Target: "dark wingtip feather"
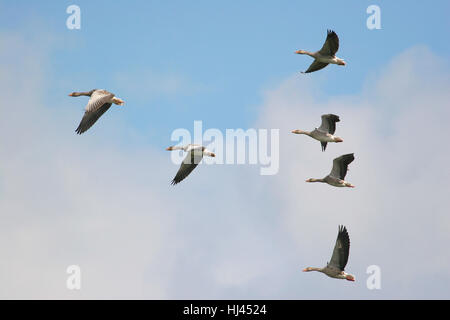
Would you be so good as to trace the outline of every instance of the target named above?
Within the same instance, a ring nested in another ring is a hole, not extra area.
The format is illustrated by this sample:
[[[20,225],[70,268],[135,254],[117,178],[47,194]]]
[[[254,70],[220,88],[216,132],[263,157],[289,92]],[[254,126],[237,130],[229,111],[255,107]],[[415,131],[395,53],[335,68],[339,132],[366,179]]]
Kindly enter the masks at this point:
[[[332,120],[336,122],[340,122],[340,117],[338,115],[332,114],[331,113]]]
[[[354,158],[354,153],[349,153],[351,154],[346,154],[343,156],[344,158],[345,163],[349,164],[354,161],[355,157]]]
[[[349,236],[346,226],[342,225],[339,225],[338,229],[339,233],[338,231],[338,237],[342,236],[346,236],[344,237],[347,238],[349,244],[350,240],[349,242]]]
[[[327,35],[334,35],[332,36],[336,35],[335,31],[331,29],[328,29],[327,31]]]

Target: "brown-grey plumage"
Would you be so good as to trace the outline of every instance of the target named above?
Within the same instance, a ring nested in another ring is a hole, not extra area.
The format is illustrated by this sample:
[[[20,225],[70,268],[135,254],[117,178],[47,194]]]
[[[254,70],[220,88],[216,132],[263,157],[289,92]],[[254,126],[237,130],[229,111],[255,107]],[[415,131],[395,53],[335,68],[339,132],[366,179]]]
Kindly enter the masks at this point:
[[[179,183],[187,177],[197,166],[202,159],[203,157],[203,151],[201,150],[191,150],[181,164],[180,168],[171,183],[171,185],[175,185]]]
[[[321,61],[315,60],[309,67],[306,71],[302,72],[306,74],[309,73],[311,73],[322,69],[326,67],[330,63],[319,62]]]
[[[321,115],[322,120],[321,127],[320,125],[319,130],[323,131],[332,135],[334,135],[334,134],[336,130],[336,122],[340,122],[339,116],[332,114]],[[325,151],[327,146],[327,142],[326,141],[322,142],[321,141],[322,151]]]
[[[339,187],[347,187],[354,188],[355,186],[348,182],[344,180],[348,170],[348,166],[354,159],[354,153],[350,154],[347,154],[334,159],[333,162],[333,166],[331,171],[329,175],[322,179],[317,179],[311,178],[305,181],[308,182],[317,182],[326,183],[332,186]]]
[[[353,275],[349,274],[344,271],[348,261],[350,246],[350,239],[347,230],[345,226],[339,226],[337,239],[334,248],[330,262],[328,262],[326,266],[322,268],[309,267],[302,270],[305,272],[315,271],[323,273],[329,277],[339,279],[344,279],[350,281],[355,281],[355,277]]]
[[[333,267],[338,268],[340,271],[344,271],[348,261],[350,246],[350,239],[347,230],[345,226],[339,226],[338,230],[338,234],[335,245],[330,262],[326,264]]]
[[[314,52],[310,52],[305,50],[299,50],[295,52],[298,54],[305,54],[310,56],[314,58],[314,61],[304,73],[309,73],[314,72],[320,70],[324,68],[329,64],[346,65],[345,61],[335,56],[339,48],[339,39],[336,33],[331,30],[327,30],[327,37],[322,47],[319,51]]]
[[[328,56],[335,56],[339,48],[339,38],[336,33],[332,30],[327,30],[327,37],[325,42],[323,46],[319,52],[321,55]]]
[[[166,150],[170,151],[175,150],[182,150],[188,153],[187,154],[182,163],[176,175],[172,181],[170,185],[176,185],[182,181],[195,169],[202,159],[204,155],[210,156],[211,157],[215,157],[215,154],[207,150],[204,146],[193,144],[189,144],[185,146],[176,146],[168,147]]]
[[[112,103],[104,103],[94,111],[85,111],[85,113],[79,125],[76,130],[77,135],[78,134],[82,134],[83,133],[93,126],[98,119],[112,106]]]
[[[90,98],[86,107],[85,108],[85,113],[79,125],[76,130],[76,134],[82,134],[94,125],[99,118],[113,105],[111,104],[123,105],[124,101],[118,98],[112,93],[105,90],[99,89],[95,89],[87,92],[74,92],[69,95],[73,97],[84,96],[89,96]]]
[[[337,142],[335,143],[343,142],[343,139],[334,135],[336,128],[336,122],[340,122],[339,116],[332,114],[325,114],[321,116],[322,120],[320,128],[315,128],[313,131],[293,130],[292,133],[299,134],[304,134],[309,136],[321,142],[322,151],[326,151],[327,143],[330,142]]]
[[[330,175],[339,179],[344,180],[348,170],[348,165],[355,160],[353,152],[352,154],[349,154],[343,155],[333,160],[333,167]]]

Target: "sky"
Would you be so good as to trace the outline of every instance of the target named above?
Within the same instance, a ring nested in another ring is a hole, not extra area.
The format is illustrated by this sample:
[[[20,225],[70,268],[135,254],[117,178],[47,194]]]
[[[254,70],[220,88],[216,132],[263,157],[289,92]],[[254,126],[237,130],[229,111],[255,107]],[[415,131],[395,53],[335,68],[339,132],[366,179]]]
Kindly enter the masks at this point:
[[[434,1],[432,7],[427,1],[353,1],[326,4],[302,1],[193,2],[173,1],[39,1],[0,2],[0,193],[0,297],[4,299],[342,299],[450,299],[450,256],[447,245],[450,241],[448,148],[450,84],[447,1]],[[178,127],[192,131],[195,120],[202,121],[204,129],[280,129],[280,171],[274,176],[259,175],[259,165],[200,165],[187,179],[175,187],[169,184],[178,169],[165,148],[175,143],[170,136]],[[88,131],[80,136],[74,134],[88,99],[67,97],[71,91],[84,91],[104,87],[126,101],[125,107],[113,107]],[[306,266],[323,267],[330,258],[339,226],[346,225],[351,239],[350,256],[346,271],[355,275],[356,282],[338,281],[317,273],[301,273]],[[319,50],[329,29],[335,30],[341,39],[338,55],[348,63],[345,67],[333,65],[313,74],[303,75],[312,58],[293,54],[297,49]],[[323,154],[317,141],[289,133],[293,129],[311,130],[319,125],[321,113],[337,113],[341,118],[336,131],[345,143],[329,145]],[[304,183],[307,178],[327,175],[333,158],[352,151],[356,155],[346,179],[356,185],[356,189],[339,189],[326,185]],[[381,8],[381,30],[368,30],[366,8],[374,3]],[[66,268],[72,264],[81,267],[81,290],[68,290]],[[74,4],[81,8],[81,30],[68,30],[66,7]],[[367,266],[378,265],[381,271],[381,289],[367,289]]]

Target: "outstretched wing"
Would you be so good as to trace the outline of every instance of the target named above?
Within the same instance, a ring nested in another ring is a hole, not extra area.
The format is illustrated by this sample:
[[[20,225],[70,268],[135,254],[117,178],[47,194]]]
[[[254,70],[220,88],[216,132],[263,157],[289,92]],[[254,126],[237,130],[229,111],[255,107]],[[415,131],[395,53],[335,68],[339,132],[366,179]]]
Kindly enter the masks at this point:
[[[333,160],[333,167],[331,172],[330,175],[331,176],[344,180],[347,173],[348,167],[348,166],[354,159],[354,153],[350,154],[343,155]]]
[[[115,95],[105,90],[97,90],[93,92],[85,109],[85,113],[76,131],[79,135],[86,131],[95,124],[96,121],[111,107],[112,103],[109,103],[114,96]]]
[[[325,132],[329,133],[333,135],[335,133],[336,129],[336,122],[338,122],[340,121],[339,116],[332,114],[326,114],[321,116],[322,122],[320,128],[319,126],[319,130]]]
[[[193,150],[189,151],[187,155],[183,161],[175,177],[170,184],[175,185],[179,183],[187,177],[197,166],[202,159],[203,157],[203,153],[201,149],[191,149]]]
[[[304,73],[309,73],[320,70],[324,68],[328,65],[328,63],[320,62],[316,60],[315,60],[305,72],[301,72]]]
[[[334,31],[328,29],[327,33],[327,37],[325,42],[323,46],[319,52],[321,55],[334,57],[339,48],[339,39],[337,35]]]
[[[86,111],[77,129],[76,130],[77,134],[81,134],[88,130],[107,110],[111,107],[112,103],[105,103],[98,108],[94,111]]]
[[[335,245],[331,259],[332,260],[327,264],[339,269],[340,271],[344,271],[345,268],[348,261],[350,245],[350,241],[349,236],[347,230],[345,226],[339,226],[337,239]]]

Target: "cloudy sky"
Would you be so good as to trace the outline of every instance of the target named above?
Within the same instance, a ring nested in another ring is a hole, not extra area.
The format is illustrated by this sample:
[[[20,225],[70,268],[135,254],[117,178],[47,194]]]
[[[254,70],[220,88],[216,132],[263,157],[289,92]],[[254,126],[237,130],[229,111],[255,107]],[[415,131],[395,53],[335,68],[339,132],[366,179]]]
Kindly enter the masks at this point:
[[[303,1],[194,2],[176,1],[70,1],[12,2],[0,1],[0,222],[0,298],[51,299],[111,298],[164,299],[379,299],[450,298],[450,196],[449,146],[450,90],[448,1],[416,1],[380,1],[382,30],[367,30],[367,7],[375,2],[353,0],[343,6],[329,0],[329,6]],[[202,165],[178,186],[169,185],[178,168],[164,148],[176,143],[169,138],[177,127],[192,131],[195,119],[203,121],[203,129],[280,129],[280,171],[274,176],[261,176],[258,165]],[[85,98],[69,98],[68,92],[107,88],[125,100],[127,105],[110,109],[91,130],[79,137],[74,131],[84,113]],[[331,256],[339,223],[347,226],[351,240],[350,258],[346,270],[356,276],[356,282],[338,281],[317,273],[302,273],[304,266],[324,266]],[[341,37],[339,55],[347,61],[347,67],[331,66],[314,74],[302,75],[312,59],[292,53],[299,49],[313,50],[321,48],[327,29],[334,29]],[[309,130],[319,125],[322,113],[336,113],[342,118],[336,133],[345,139],[343,144],[331,144],[323,154],[319,143],[309,138],[290,134],[291,129]],[[351,151],[356,154],[347,177],[356,189],[337,189],[326,185],[304,183],[308,177],[322,177],[330,171],[332,158]],[[67,7],[73,3],[81,7],[81,30],[66,29]],[[82,290],[68,290],[66,268],[71,265],[80,265]],[[381,268],[381,290],[368,290],[366,269],[373,264]]]

